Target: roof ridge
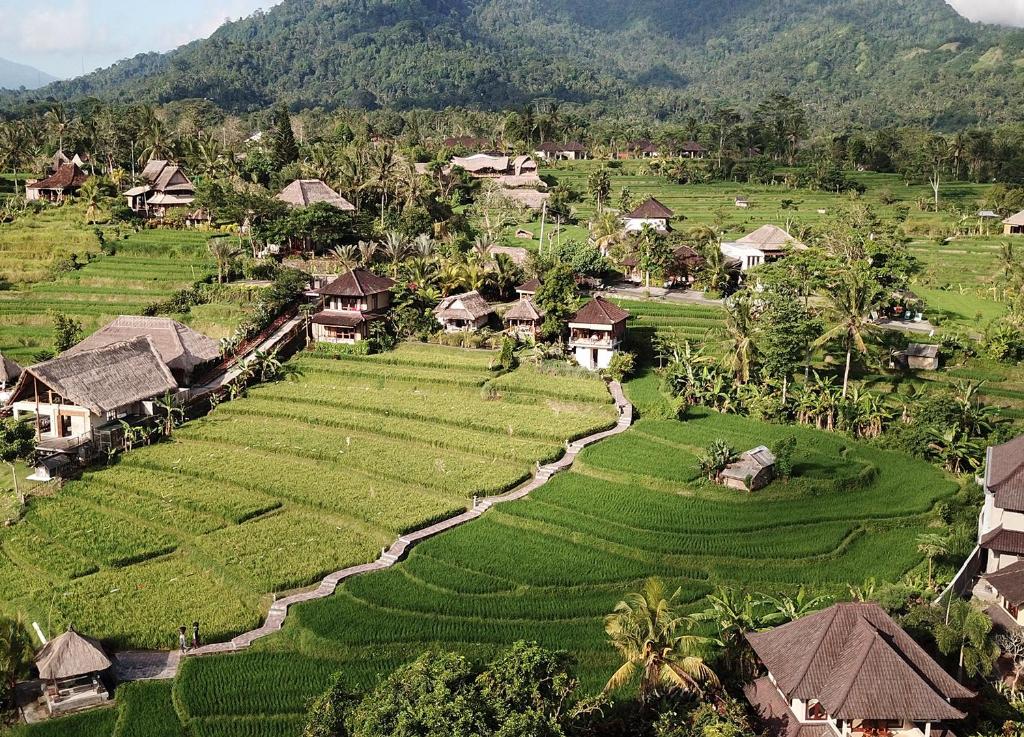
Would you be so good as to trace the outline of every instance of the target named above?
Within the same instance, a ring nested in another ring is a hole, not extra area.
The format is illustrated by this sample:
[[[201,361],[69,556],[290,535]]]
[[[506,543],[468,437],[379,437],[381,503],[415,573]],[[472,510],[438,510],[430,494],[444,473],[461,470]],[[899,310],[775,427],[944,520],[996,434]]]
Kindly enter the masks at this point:
[[[827,615],[828,621],[826,625],[822,627],[821,631],[800,670],[797,674],[796,682],[793,687],[795,689],[804,679],[812,664],[815,660],[817,653],[824,639],[834,622],[839,609],[837,606],[823,612],[823,615]]]
[[[850,677],[844,685],[842,692],[838,695],[837,702],[833,711],[837,712],[842,708],[845,703],[861,669],[875,645],[877,641],[881,639],[881,635],[878,629],[867,620],[862,614],[858,614],[858,627],[867,627],[870,631],[870,636],[865,646],[862,646],[862,651],[856,660],[856,664],[851,673]],[[889,650],[896,652],[884,642]]]

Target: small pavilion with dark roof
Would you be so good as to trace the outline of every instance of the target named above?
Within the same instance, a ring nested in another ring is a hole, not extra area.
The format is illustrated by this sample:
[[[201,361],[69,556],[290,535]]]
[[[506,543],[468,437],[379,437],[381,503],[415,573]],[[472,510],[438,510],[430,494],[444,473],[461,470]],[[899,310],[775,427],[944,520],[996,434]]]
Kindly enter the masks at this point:
[[[63,202],[66,197],[75,195],[88,179],[89,175],[76,165],[72,163],[61,165],[54,174],[46,178],[26,185],[26,201],[43,200],[55,203]]]
[[[318,292],[323,301],[323,309],[311,319],[312,339],[320,343],[353,344],[368,338],[370,323],[384,319],[391,305],[391,289],[396,283],[389,278],[379,276],[363,268],[355,268],[329,283]]]
[[[973,698],[975,694],[958,683],[875,603],[841,603],[768,631],[745,635],[768,674],[747,686],[744,692],[772,733],[781,737],[815,737],[861,735],[903,737],[930,737],[966,715],[951,702]]]
[[[35,658],[35,665],[44,684],[44,693],[50,713],[56,715],[100,704],[109,699],[109,694],[100,677],[113,665],[98,642],[77,632],[70,626],[67,632],[45,643]]]

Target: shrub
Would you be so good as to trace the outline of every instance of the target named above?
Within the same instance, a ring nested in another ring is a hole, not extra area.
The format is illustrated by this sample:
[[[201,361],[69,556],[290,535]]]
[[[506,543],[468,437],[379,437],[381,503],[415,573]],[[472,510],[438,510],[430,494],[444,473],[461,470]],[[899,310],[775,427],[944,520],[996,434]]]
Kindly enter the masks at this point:
[[[636,357],[634,353],[625,351],[616,351],[613,356],[608,367],[605,371],[605,375],[614,380],[621,382],[632,376],[635,368]]]

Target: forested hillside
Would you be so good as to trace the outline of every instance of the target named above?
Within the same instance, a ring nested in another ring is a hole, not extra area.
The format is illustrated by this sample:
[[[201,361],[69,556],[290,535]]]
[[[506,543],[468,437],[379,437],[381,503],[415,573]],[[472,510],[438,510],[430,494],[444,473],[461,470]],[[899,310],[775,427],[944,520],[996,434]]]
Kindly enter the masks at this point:
[[[549,98],[578,105],[589,113],[633,114],[653,117],[696,114],[706,107],[726,102],[742,106],[762,99],[769,91],[784,90],[812,106],[820,123],[850,122],[873,126],[896,122],[919,123],[946,128],[1011,120],[1024,113],[1024,33],[969,23],[941,0],[646,0],[625,3],[608,0],[286,0],[273,10],[224,26],[211,37],[164,55],[146,54],[79,79],[52,85],[41,94],[64,99],[90,95],[116,99],[159,102],[206,97],[234,111],[256,110],[281,99],[294,107],[385,106],[401,109],[458,106],[503,109]]]

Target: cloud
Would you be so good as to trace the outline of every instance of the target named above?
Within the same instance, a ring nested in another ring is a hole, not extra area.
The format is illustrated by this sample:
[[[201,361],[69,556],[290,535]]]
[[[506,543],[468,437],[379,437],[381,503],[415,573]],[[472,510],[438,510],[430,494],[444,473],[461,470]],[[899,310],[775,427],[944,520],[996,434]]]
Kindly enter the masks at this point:
[[[972,20],[1015,26],[1024,26],[1024,0],[947,0],[960,14]]]

